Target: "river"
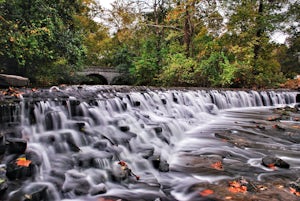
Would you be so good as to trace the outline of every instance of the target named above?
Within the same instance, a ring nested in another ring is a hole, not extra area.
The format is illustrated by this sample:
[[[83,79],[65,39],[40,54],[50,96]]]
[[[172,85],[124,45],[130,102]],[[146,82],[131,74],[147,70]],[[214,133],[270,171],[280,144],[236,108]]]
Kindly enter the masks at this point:
[[[27,90],[14,103],[14,107],[7,112],[3,122],[0,137],[0,183],[3,188],[1,192],[0,200],[22,200],[131,201],[187,201],[210,200],[299,200],[297,194],[291,191],[291,187],[297,191],[297,180],[300,176],[300,125],[299,121],[300,115],[296,102],[298,92],[288,91],[220,90],[214,89],[171,89],[95,86],[70,86],[62,88],[56,87],[31,91]]]

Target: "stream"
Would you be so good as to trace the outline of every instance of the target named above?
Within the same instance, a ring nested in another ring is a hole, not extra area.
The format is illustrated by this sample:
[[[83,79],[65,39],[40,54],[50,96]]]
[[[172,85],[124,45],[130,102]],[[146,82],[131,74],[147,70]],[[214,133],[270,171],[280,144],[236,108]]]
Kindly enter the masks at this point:
[[[285,200],[300,200],[300,114],[296,98],[299,92],[287,91],[220,90],[214,89],[169,89],[97,86],[68,86],[34,90],[27,89],[16,99],[7,98],[9,102],[1,105],[0,154],[0,200],[17,201],[60,201],[169,201],[250,200],[269,201]]]

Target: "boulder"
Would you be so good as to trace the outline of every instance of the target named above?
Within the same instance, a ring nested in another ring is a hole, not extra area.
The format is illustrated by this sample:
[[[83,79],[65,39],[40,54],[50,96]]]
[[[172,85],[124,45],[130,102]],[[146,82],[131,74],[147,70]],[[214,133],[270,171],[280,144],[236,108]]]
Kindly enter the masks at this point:
[[[11,154],[24,154],[26,150],[27,146],[27,141],[22,139],[16,138],[8,138],[10,139],[6,139],[7,147],[7,152]]]
[[[6,165],[6,177],[10,180],[25,179],[34,175],[35,170],[35,166],[31,163],[27,165],[18,165],[17,162],[18,159],[10,161]]]
[[[263,165],[270,168],[274,168],[275,166],[281,168],[285,168],[287,169],[291,166],[288,163],[279,158],[270,156],[264,156],[266,157],[262,158],[262,165]]]
[[[11,86],[20,87],[27,86],[29,83],[29,79],[24,77],[13,75],[4,74],[0,74],[0,86],[2,87],[6,87]]]

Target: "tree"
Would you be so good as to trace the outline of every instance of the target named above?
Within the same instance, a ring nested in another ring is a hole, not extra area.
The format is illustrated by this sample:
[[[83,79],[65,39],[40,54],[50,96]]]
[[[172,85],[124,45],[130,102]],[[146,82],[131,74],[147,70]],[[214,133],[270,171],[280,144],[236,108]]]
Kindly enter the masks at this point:
[[[227,14],[229,21],[227,24],[227,31],[224,37],[226,37],[230,45],[229,48],[236,56],[240,63],[245,64],[240,67],[245,69],[239,69],[240,72],[247,72],[249,80],[243,80],[243,84],[247,83],[248,86],[255,86],[259,87],[267,85],[274,85],[276,82],[281,81],[280,66],[276,58],[274,51],[276,49],[276,45],[270,43],[270,36],[283,21],[282,11],[286,4],[282,1],[278,0],[272,1],[267,1],[259,0],[255,1],[245,0],[240,1],[224,1],[225,8],[222,10],[231,10]]]
[[[33,81],[42,82],[46,82],[43,84],[49,84],[49,78],[58,81],[66,75],[59,75],[65,70],[69,72],[77,69],[81,66],[85,53],[85,49],[82,43],[82,36],[76,26],[73,18],[76,13],[80,13],[83,7],[82,1],[57,1],[51,2],[40,0],[31,0],[27,1],[15,0],[10,1],[5,1],[0,4],[0,14],[1,22],[0,27],[1,31],[0,36],[0,45],[5,48],[1,50],[0,59],[2,67],[7,72],[27,76]]]

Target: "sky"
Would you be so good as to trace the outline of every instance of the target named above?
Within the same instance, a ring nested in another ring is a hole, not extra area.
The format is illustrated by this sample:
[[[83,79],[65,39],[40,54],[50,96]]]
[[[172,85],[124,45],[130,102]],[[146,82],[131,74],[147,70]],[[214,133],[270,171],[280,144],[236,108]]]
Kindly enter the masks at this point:
[[[106,8],[109,8],[111,3],[115,0],[97,0],[95,1],[100,2],[100,5]]]
[[[271,40],[276,42],[282,44],[284,43],[286,38],[288,38],[286,37],[288,36],[283,33],[279,31],[275,32],[271,37]],[[101,3],[99,4],[105,8],[111,8],[110,5],[114,0],[96,0],[96,1]],[[97,19],[94,20],[98,21]]]

